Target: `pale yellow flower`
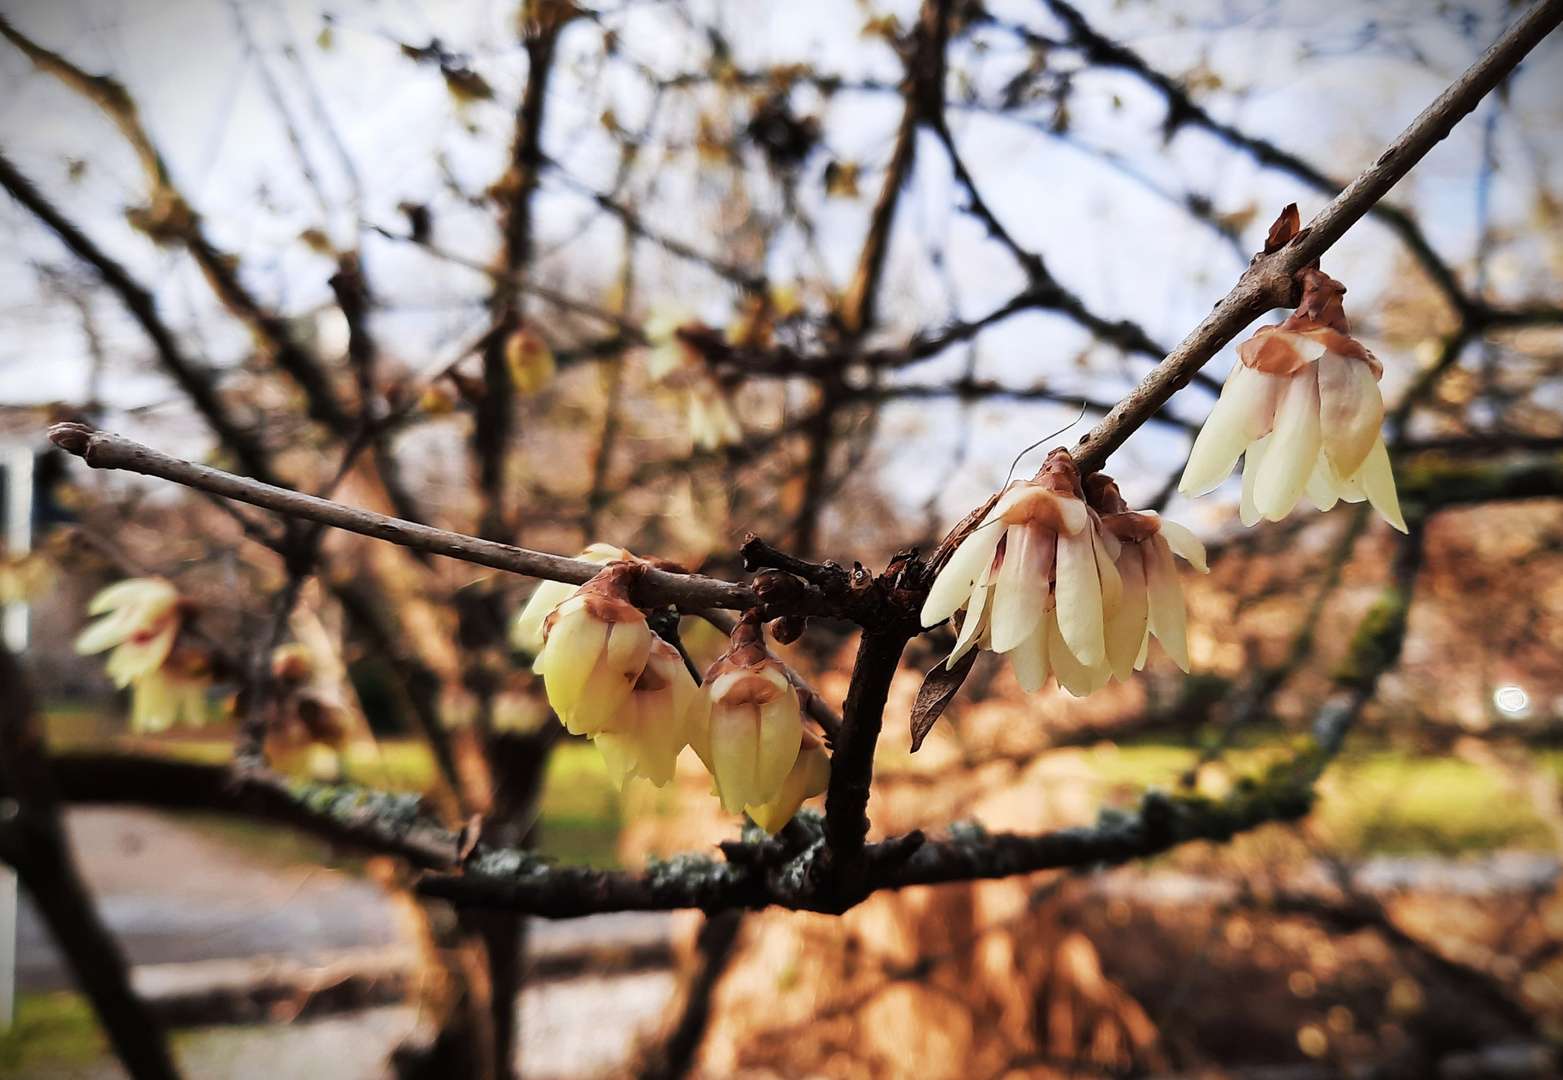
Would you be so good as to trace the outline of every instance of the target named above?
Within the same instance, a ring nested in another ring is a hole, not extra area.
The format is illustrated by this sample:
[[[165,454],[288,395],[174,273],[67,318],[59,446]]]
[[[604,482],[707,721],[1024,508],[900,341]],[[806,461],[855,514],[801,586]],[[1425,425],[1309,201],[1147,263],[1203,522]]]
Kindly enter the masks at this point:
[[[76,639],[75,652],[87,655],[113,648],[104,668],[117,687],[122,688],[159,669],[167,658],[180,629],[181,618],[179,593],[169,582],[160,578],[138,578],[121,581],[101,591],[92,598],[87,609],[88,614],[106,616],[85,629]]]
[[[653,636],[643,613],[627,600],[628,585],[644,567],[637,562],[615,562],[557,607],[545,620],[544,644],[533,669],[543,677],[549,703],[571,733],[596,737],[623,707],[647,663]]]
[[[692,311],[675,304],[654,307],[646,318],[643,329],[649,348],[646,360],[647,377],[653,382],[660,382],[682,367],[699,365],[700,360],[698,352],[680,338],[677,332],[686,327],[705,327]]]
[[[511,333],[505,343],[505,356],[512,383],[518,393],[524,396],[534,395],[555,378],[557,367],[555,357],[545,340],[530,325],[524,325]]]
[[[179,723],[193,727],[203,726],[209,719],[207,696],[212,680],[209,658],[196,650],[180,649],[174,651],[161,666],[137,677],[133,683],[130,729],[134,734],[151,734],[164,731]]]
[[[1322,510],[1340,501],[1369,501],[1394,528],[1406,530],[1381,429],[1385,409],[1378,384],[1383,366],[1350,335],[1341,300],[1345,287],[1317,270],[1308,270],[1302,304],[1283,324],[1261,328],[1238,348],[1240,362],[1232,368],[1219,399],[1196,439],[1178,489],[1194,497],[1218,487],[1245,454],[1241,518],[1246,525],[1287,517],[1304,493]]]
[[[730,649],[712,665],[690,711],[690,742],[711,773],[724,809],[736,814],[748,806],[762,806],[778,801],[799,754],[803,730],[800,700],[781,663],[768,652],[757,617],[746,615],[734,630]]]
[[[698,689],[677,649],[657,636],[652,638],[647,662],[626,701],[594,738],[607,766],[609,775],[621,788],[631,777],[644,776],[659,788],[673,779],[678,755],[689,742],[687,720]]]
[[[1105,627],[1107,662],[1114,676],[1125,681],[1146,661],[1149,637],[1154,636],[1185,673],[1190,669],[1186,627],[1186,608],[1173,556],[1181,556],[1200,573],[1208,573],[1203,543],[1190,530],[1151,511],[1130,512],[1110,478],[1097,474],[1088,481],[1091,505],[1099,514],[1102,532],[1122,581],[1123,597],[1117,613]]]
[[[779,795],[772,802],[760,805],[746,805],[745,811],[757,825],[771,835],[778,833],[794,816],[805,801],[824,792],[828,786],[831,773],[830,758],[821,740],[806,726],[803,730],[799,753]]]
[[[1055,450],[1034,480],[1011,483],[982,521],[959,545],[932,586],[921,614],[923,626],[933,626],[963,609],[965,613],[956,644],[947,663],[951,667],[974,646],[1010,655],[1023,685],[1039,687],[1049,668],[1047,657],[1061,648],[1069,657],[1055,657],[1053,668],[1073,662],[1087,669],[1099,668],[1106,660],[1104,625],[1116,614],[1122,593],[1121,582],[1094,518],[1081,496],[1077,471],[1066,450]]]
[[[730,402],[725,394],[719,387],[707,380],[703,380],[690,387],[687,405],[687,417],[691,441],[697,450],[714,451],[741,443],[743,439],[743,431]]]
[[[553,611],[576,591],[577,587],[568,583],[545,580],[539,583],[520,612],[512,628],[511,641],[516,648],[535,656],[542,651],[544,622]],[[625,549],[606,543],[593,543],[577,556],[581,560],[603,565],[615,560],[626,560],[635,558]]]

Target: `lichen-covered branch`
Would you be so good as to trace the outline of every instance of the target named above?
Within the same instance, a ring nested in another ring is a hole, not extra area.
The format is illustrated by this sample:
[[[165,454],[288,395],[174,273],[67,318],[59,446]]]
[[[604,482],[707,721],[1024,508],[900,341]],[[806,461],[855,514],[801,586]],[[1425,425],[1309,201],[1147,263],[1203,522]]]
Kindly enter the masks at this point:
[[[140,754],[74,751],[54,755],[48,760],[62,801],[79,804],[131,804],[169,809],[214,811],[285,824],[333,843],[371,853],[398,856],[423,869],[449,869],[459,864],[458,838],[425,813],[420,798],[412,794],[391,794],[351,785],[328,784],[296,779],[262,768],[198,763]]]

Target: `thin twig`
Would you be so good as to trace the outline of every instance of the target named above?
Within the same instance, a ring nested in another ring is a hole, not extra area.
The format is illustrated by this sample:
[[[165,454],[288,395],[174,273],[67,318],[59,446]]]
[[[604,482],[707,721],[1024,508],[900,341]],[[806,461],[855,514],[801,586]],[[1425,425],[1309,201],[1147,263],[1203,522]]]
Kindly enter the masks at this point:
[[[1379,200],[1563,19],[1563,0],[1542,0],[1507,30],[1486,53],[1432,103],[1292,241],[1275,253],[1257,256],[1232,291],[1217,304],[1215,310],[1078,443],[1072,452],[1082,473],[1101,469],[1110,455],[1226,344],[1263,312],[1293,303],[1295,273],[1317,260]]]
[[[60,424],[51,429],[51,440],[96,468],[119,469],[156,477],[281,513],[420,550],[515,573],[582,585],[601,571],[600,565],[552,555],[430,527],[268,485],[160,453],[122,437],[74,424]],[[760,598],[748,587],[698,575],[683,575],[649,568],[635,589],[636,599],[654,606],[672,604],[696,608],[721,607],[742,611],[761,606]]]

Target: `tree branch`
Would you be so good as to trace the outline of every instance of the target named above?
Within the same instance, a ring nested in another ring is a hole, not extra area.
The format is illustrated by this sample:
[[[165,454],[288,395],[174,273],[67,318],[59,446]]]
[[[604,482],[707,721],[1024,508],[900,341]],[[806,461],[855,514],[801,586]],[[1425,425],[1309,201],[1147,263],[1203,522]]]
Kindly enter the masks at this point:
[[[119,469],[156,477],[281,513],[408,547],[519,574],[582,585],[602,570],[598,565],[441,530],[268,485],[160,453],[122,437],[74,424],[60,424],[51,429],[51,440],[96,468]],[[716,607],[739,610],[765,606],[759,597],[748,587],[706,577],[648,569],[635,589],[635,599],[651,606],[671,604],[694,608]],[[775,614],[827,614],[825,609],[805,592],[798,612],[780,611]]]
[[[162,363],[222,443],[232,451],[248,474],[273,486],[281,483],[270,467],[268,457],[256,432],[238,425],[228,414],[214,385],[211,371],[186,355],[169,327],[163,322],[152,295],[137,282],[122,265],[110,257],[44,197],[35,185],[0,153],[0,185],[49,228],[79,258],[94,268],[104,283],[115,292],[156,347]]]
[[[1258,255],[1233,289],[1181,344],[1074,447],[1072,452],[1082,473],[1100,470],[1108,457],[1226,344],[1263,312],[1294,303],[1294,274],[1315,261],[1382,198],[1462,118],[1563,19],[1563,0],[1542,0],[1523,15],[1470,68],[1421,113],[1383,153],[1316,216],[1303,231],[1277,252]]]

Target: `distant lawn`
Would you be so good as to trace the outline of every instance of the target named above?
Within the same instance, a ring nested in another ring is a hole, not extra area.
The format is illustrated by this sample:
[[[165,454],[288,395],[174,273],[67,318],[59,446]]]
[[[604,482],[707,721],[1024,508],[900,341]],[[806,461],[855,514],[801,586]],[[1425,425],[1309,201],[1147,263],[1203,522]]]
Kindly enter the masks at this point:
[[[23,992],[16,996],[14,1024],[8,1032],[0,1032],[0,1075],[11,1075],[21,1070],[46,1066],[90,1064],[108,1052],[108,1044],[86,999],[74,993],[64,991],[55,993]]]
[[[1547,849],[1554,840],[1526,798],[1509,791],[1493,772],[1459,759],[1418,757],[1391,750],[1349,748],[1324,777],[1316,815],[1338,854],[1351,857],[1374,853],[1430,853],[1450,855],[1509,847]],[[616,865],[615,846],[625,818],[666,808],[662,798],[625,797],[609,782],[599,754],[585,742],[569,741],[554,750],[545,784],[538,830],[540,851],[558,860],[604,867]],[[210,763],[226,761],[232,750],[231,724],[140,740],[124,736],[117,720],[105,717],[101,708],[67,704],[47,707],[46,716],[51,742],[70,749],[105,744]],[[1196,749],[1169,743],[1151,742],[1084,751],[1085,762],[1100,776],[1102,798],[1119,805],[1151,787],[1176,788],[1182,774],[1198,761]],[[347,779],[366,785],[401,790],[428,790],[436,777],[432,757],[422,742],[394,738],[370,747],[350,747],[342,759]],[[285,859],[309,858],[317,849],[311,841],[268,839],[269,829],[230,821],[215,828],[232,839]],[[1261,741],[1257,747],[1230,751],[1225,762],[1235,774],[1254,768],[1276,752],[1281,743]],[[1538,758],[1563,776],[1563,752]],[[279,765],[302,768],[302,760]]]

